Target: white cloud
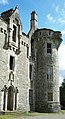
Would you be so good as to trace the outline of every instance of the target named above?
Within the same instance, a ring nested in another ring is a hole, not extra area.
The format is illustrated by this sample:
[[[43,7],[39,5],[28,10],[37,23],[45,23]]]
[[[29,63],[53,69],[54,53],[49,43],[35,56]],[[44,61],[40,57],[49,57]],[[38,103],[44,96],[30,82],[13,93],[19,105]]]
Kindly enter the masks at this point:
[[[60,87],[64,78],[60,76],[59,77],[59,85]]]
[[[64,3],[64,9],[65,7],[65,1]]]
[[[61,9],[60,14],[64,19],[65,17],[65,9],[63,9],[65,8]]]
[[[50,23],[54,25],[58,25],[61,26],[65,25],[65,2],[62,8],[58,7],[60,6],[58,5],[53,4],[54,13],[56,14],[51,14],[52,13],[47,14],[47,18]],[[53,17],[51,16],[53,15]],[[54,17],[54,15],[55,15],[55,16]]]
[[[55,5],[55,3],[53,3],[53,7],[57,13],[59,10],[59,5]]]
[[[52,23],[53,24],[54,23],[60,25],[60,26],[65,24],[65,14],[61,16],[61,15],[60,13],[60,17],[51,17],[53,16],[49,13],[48,15],[47,13],[47,17],[48,21]]]
[[[57,7],[55,9],[57,13],[59,10],[59,6],[55,6]]]
[[[60,71],[59,76],[59,87],[61,85],[63,80],[65,77],[65,44],[61,44],[58,51],[59,57],[59,73]],[[64,32],[65,34],[65,31]]]
[[[0,4],[4,4],[2,5],[8,4],[8,0],[0,0]]]
[[[59,53],[58,51],[59,57],[59,69],[61,70],[65,70],[65,44],[61,44],[59,48]]]
[[[59,88],[61,86],[63,81],[65,78],[65,77],[61,76],[59,76]]]
[[[61,31],[62,35],[63,37],[65,34],[65,30]]]
[[[65,19],[61,17],[62,18],[58,18],[57,21],[60,25],[61,25],[65,24]]]
[[[53,20],[53,17],[49,14],[47,14],[47,17],[49,21]]]
[[[47,13],[47,19],[50,21],[55,22],[55,19],[51,16],[50,12],[48,15]]]

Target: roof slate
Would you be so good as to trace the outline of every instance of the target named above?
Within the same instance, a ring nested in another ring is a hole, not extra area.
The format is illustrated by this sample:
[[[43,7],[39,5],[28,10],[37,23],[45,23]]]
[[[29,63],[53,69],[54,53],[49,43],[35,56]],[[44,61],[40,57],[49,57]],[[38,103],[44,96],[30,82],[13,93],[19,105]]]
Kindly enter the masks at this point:
[[[6,11],[2,13],[1,12],[1,17],[6,20],[13,14],[15,10],[11,9],[7,11]]]

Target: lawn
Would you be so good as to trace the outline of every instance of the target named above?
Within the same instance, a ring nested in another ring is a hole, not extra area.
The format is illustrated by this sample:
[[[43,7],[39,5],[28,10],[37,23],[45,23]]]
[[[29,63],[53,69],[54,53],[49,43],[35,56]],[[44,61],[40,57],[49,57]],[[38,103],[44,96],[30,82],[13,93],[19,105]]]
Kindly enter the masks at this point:
[[[0,119],[19,119],[20,117],[29,116],[38,116],[50,114],[54,114],[55,113],[38,113],[34,112],[32,113],[28,113],[16,112],[13,113],[11,112],[7,113],[8,114],[4,113],[6,114],[1,114],[0,117]],[[61,110],[61,112],[55,114],[64,114],[65,114],[65,110]]]
[[[17,119],[18,118],[19,119],[20,117],[29,116],[34,116],[38,114],[36,113],[32,113],[24,112],[26,113],[18,112],[12,112],[14,113],[10,112],[8,113],[4,113],[0,115],[0,119]]]
[[[0,119],[14,119],[18,117],[20,117],[24,114],[20,113],[9,113],[7,114],[2,114],[0,115]]]

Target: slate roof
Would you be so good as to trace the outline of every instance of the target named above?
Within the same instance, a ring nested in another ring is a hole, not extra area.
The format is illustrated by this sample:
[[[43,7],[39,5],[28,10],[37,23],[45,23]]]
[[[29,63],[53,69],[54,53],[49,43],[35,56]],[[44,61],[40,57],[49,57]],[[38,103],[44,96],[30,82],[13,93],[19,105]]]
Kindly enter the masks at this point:
[[[11,9],[7,11],[6,11],[2,13],[1,12],[1,17],[6,20],[13,14],[15,10]]]

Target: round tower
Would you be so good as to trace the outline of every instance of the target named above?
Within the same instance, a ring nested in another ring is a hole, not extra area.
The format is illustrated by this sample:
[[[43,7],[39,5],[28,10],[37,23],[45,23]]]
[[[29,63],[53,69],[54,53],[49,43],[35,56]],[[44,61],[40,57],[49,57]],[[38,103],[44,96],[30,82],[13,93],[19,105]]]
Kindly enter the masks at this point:
[[[38,29],[34,34],[34,43],[35,59],[34,63],[35,65],[35,72],[34,76],[35,74],[34,80],[35,100],[35,111],[40,112],[58,112],[60,110],[59,93],[59,70],[58,53],[58,49],[61,42],[62,41],[61,36],[61,32],[57,31],[54,31],[50,29]]]

